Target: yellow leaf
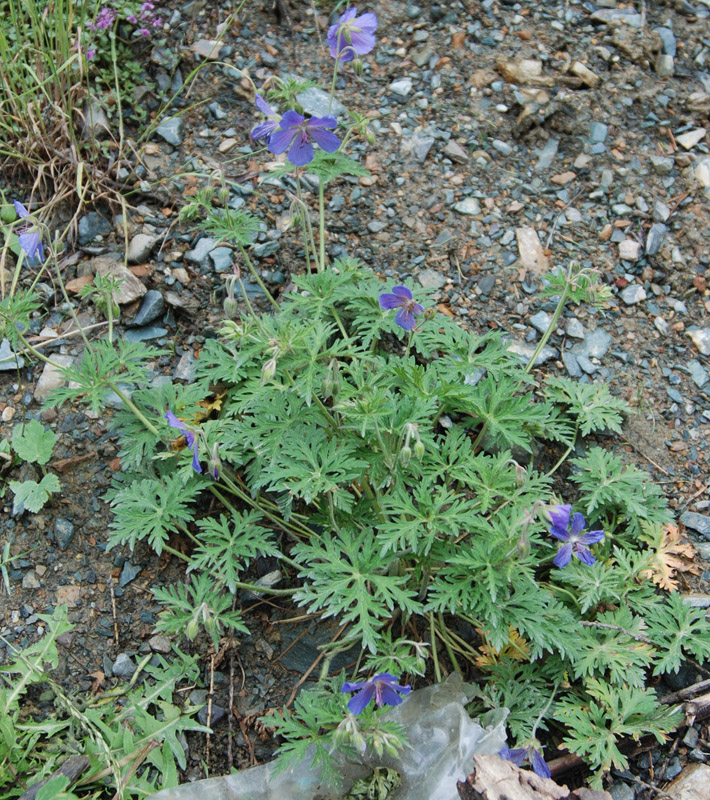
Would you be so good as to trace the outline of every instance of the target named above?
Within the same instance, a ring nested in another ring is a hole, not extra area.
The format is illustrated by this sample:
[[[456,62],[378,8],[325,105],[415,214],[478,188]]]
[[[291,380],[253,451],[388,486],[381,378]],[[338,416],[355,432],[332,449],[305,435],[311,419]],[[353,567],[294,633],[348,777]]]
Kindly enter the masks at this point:
[[[198,401],[197,405],[201,407],[205,411],[198,412],[195,416],[195,423],[201,422],[209,418],[213,412],[218,413],[221,409],[224,399],[226,395],[226,391],[216,394],[212,400]]]
[[[650,534],[649,539],[649,544],[654,553],[651,569],[642,573],[643,577],[651,580],[660,587],[668,591],[678,591],[677,573],[682,572],[694,574],[699,574],[699,567],[693,562],[695,551],[691,543],[682,537],[677,526],[667,523],[656,535]]]
[[[481,654],[476,658],[475,662],[478,667],[482,667],[491,666],[497,663],[502,658],[507,658],[518,661],[527,661],[529,657],[529,647],[527,642],[512,625],[510,626],[509,633],[509,641],[499,650],[490,645],[484,632],[478,628],[477,631],[483,640],[483,644],[478,648]]]

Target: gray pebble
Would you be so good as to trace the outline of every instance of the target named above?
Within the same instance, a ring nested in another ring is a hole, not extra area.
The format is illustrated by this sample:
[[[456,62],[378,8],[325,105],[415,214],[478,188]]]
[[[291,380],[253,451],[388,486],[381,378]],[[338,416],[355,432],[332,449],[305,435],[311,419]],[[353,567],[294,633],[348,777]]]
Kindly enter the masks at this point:
[[[307,114],[314,116],[324,116],[329,114],[338,117],[343,117],[347,115],[348,111],[347,107],[334,96],[329,111],[330,97],[330,93],[318,87],[310,87],[297,95],[296,99]]]
[[[650,157],[651,163],[656,174],[661,175],[670,175],[674,166],[674,159],[670,157],[659,156],[652,154]]]
[[[202,237],[197,243],[194,249],[190,250],[185,253],[185,260],[202,266],[206,264],[209,253],[215,248],[216,242],[215,240],[209,237]]]
[[[184,121],[182,116],[177,116],[161,123],[156,129],[156,133],[164,139],[165,141],[174,146],[178,146],[183,142],[184,128]]]
[[[127,253],[127,259],[129,263],[135,264],[144,262],[148,259],[153,248],[158,241],[158,237],[140,233],[133,237],[129,245]]]
[[[370,233],[378,233],[387,227],[388,222],[385,220],[373,220],[367,223],[367,228]]]
[[[527,363],[536,350],[536,346],[526,343],[515,341],[508,345],[507,351],[520,355],[523,362]],[[533,366],[539,366],[551,359],[557,357],[557,350],[549,346],[545,346],[538,355]]]
[[[589,357],[601,358],[607,353],[612,342],[612,338],[610,334],[601,328],[597,329],[588,333],[584,337],[584,341],[574,349],[575,354],[580,353]]]
[[[156,339],[167,336],[168,330],[158,325],[148,325],[150,326],[139,328],[134,328],[126,331],[124,337],[126,341],[135,342]]]
[[[647,295],[642,285],[636,284],[630,284],[623,289],[620,293],[620,296],[626,305],[634,305],[646,299]]]
[[[612,800],[634,800],[635,794],[633,788],[626,783],[621,781],[617,781],[612,784],[609,790]]]
[[[481,294],[485,296],[489,295],[493,288],[495,284],[495,279],[493,275],[484,275],[478,282],[478,288]]]
[[[419,163],[424,163],[435,141],[434,136],[419,134],[415,134],[402,139],[402,149],[403,153],[413,155]]]
[[[573,378],[582,378],[583,373],[576,357],[570,350],[564,350],[562,353],[562,360],[569,375]]]
[[[55,520],[54,531],[54,538],[60,550],[65,551],[71,542],[75,531],[73,523],[62,517],[57,517]]]
[[[686,732],[681,742],[688,747],[693,748],[697,745],[699,738],[699,733],[693,726],[687,728]]]
[[[142,568],[133,564],[128,561],[126,561],[123,566],[119,579],[119,586],[124,587],[127,585],[138,576],[142,570]]]
[[[653,212],[653,217],[655,221],[660,222],[666,222],[669,218],[671,213],[670,208],[661,201],[657,200],[654,205]]]
[[[128,325],[134,327],[144,326],[152,322],[162,315],[165,305],[162,294],[156,290],[149,290],[144,297],[140,307],[135,317]]]
[[[505,156],[510,156],[512,153],[512,149],[511,145],[503,141],[498,139],[493,139],[492,146],[499,152]]]
[[[659,27],[654,29],[660,36],[662,44],[663,53],[672,57],[676,56],[677,48],[676,38],[671,28],[666,27]]]
[[[265,258],[275,254],[279,250],[280,244],[278,240],[268,241],[255,246],[253,252],[254,256],[258,258]]]
[[[79,244],[84,245],[94,240],[98,236],[106,236],[110,234],[112,230],[112,224],[107,218],[97,212],[89,212],[80,219],[78,225],[78,234]]]
[[[114,662],[111,669],[113,676],[124,678],[130,678],[135,673],[136,667],[130,657],[125,653],[120,653]]]
[[[177,380],[182,380],[190,383],[194,381],[195,371],[194,357],[191,351],[186,351],[181,357],[177,365],[173,374],[173,378]]]
[[[453,209],[461,214],[474,216],[481,213],[481,207],[479,202],[476,198],[468,197],[454,204]]]
[[[596,121],[591,123],[590,128],[589,140],[591,144],[597,143],[601,143],[606,140],[608,133],[608,125]]]
[[[580,321],[575,318],[572,318],[566,322],[565,331],[566,335],[572,338],[583,339],[585,335],[584,327]]]
[[[13,371],[24,366],[24,360],[20,357],[14,354],[11,347],[8,339],[3,339],[0,343],[0,371]]]
[[[699,361],[695,359],[693,359],[688,362],[687,368],[690,375],[695,384],[701,389],[710,379],[707,372]]]
[[[418,279],[423,288],[432,289],[441,289],[447,282],[447,278],[440,273],[432,269],[426,269],[418,274]]]
[[[552,319],[551,315],[543,311],[540,311],[531,317],[529,321],[532,326],[542,334],[544,334],[548,329]]]
[[[649,255],[656,255],[659,251],[668,229],[663,223],[659,223],[657,222],[652,225],[648,233],[646,243],[646,253]]]
[[[40,589],[41,585],[34,571],[30,571],[25,574],[22,580],[22,588],[24,589],[35,590]]]
[[[710,355],[710,328],[701,328],[687,331],[688,336],[689,336],[698,350],[703,355]]]
[[[693,512],[686,512],[681,515],[680,520],[685,526],[700,534],[710,540],[710,517]]]
[[[209,252],[209,258],[217,273],[228,271],[232,266],[232,261],[233,253],[230,247],[218,247]]]
[[[170,641],[164,634],[156,634],[148,640],[148,644],[153,651],[158,653],[167,654],[171,652],[172,646]]]
[[[389,90],[395,94],[405,98],[411,93],[413,86],[412,79],[408,77],[404,77],[393,81],[389,86]]]

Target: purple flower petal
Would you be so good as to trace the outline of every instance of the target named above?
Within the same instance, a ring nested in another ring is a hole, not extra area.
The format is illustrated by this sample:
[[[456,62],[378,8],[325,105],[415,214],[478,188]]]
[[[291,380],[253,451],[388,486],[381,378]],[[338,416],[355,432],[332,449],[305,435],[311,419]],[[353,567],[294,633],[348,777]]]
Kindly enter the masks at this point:
[[[352,31],[351,36],[351,44],[356,53],[363,55],[368,53],[375,48],[376,41],[374,33],[362,31],[363,32]]]
[[[388,705],[389,706],[396,706],[402,703],[403,699],[392,687],[385,683],[383,683],[378,685],[378,691],[376,691],[376,701],[378,706]]]
[[[294,128],[299,126],[305,122],[305,118],[292,109],[288,109],[282,116],[279,124],[281,129]]]
[[[347,693],[360,690],[364,686],[366,685],[366,682],[345,682],[341,688],[341,693]]]
[[[550,528],[550,534],[556,538],[562,541],[568,541],[571,535],[568,529],[555,525]]]
[[[416,321],[414,312],[409,307],[402,307],[395,316],[395,323],[404,329],[410,331],[414,329]]]
[[[570,518],[572,507],[571,505],[559,505],[548,510],[548,514],[553,525],[563,529],[567,530],[569,526]]]
[[[337,128],[337,119],[331,115],[326,115],[322,117],[311,117],[308,121],[309,134],[312,133],[312,128]]]
[[[584,528],[586,523],[584,516],[580,513],[576,511],[573,516],[571,527],[571,532],[574,536],[578,536]]]
[[[364,12],[358,19],[355,27],[365,33],[374,33],[378,26],[378,21],[376,15],[371,12]]]
[[[570,563],[573,550],[573,544],[569,542],[562,546],[553,560],[553,563],[559,568],[564,568]]]
[[[413,298],[412,292],[408,288],[404,286],[395,286],[392,291],[395,296],[409,300]]]
[[[314,141],[325,151],[330,153],[337,151],[341,144],[340,139],[332,132],[318,128],[309,128],[309,134]]]
[[[278,122],[274,120],[266,120],[253,128],[250,134],[250,138],[257,140],[263,138],[269,139],[279,126]]]
[[[574,555],[583,563],[591,567],[596,561],[590,550],[584,545],[577,542],[574,546]]]
[[[582,535],[578,540],[581,543],[585,545],[595,544],[603,540],[605,536],[604,530],[596,530],[594,531],[589,531]]]
[[[29,258],[32,258],[36,255],[40,256],[38,260],[43,261],[43,253],[40,238],[40,232],[35,228],[18,234],[19,245]]]
[[[382,309],[389,310],[396,308],[400,308],[402,305],[402,298],[392,293],[382,293],[379,297],[379,304]]]
[[[189,432],[188,426],[184,422],[177,418],[171,410],[168,410],[164,416],[168,421],[170,427],[176,428],[184,432]]]
[[[551,778],[551,773],[549,768],[541,754],[535,749],[531,747],[530,756],[530,761],[534,771],[539,777],[546,778]]]
[[[31,216],[23,204],[16,200],[13,201],[15,210],[19,217],[24,219],[28,219],[32,217]]]
[[[367,682],[361,690],[348,702],[347,706],[351,713],[358,715],[362,713],[369,704],[375,692],[375,687],[373,682]]]
[[[287,158],[293,164],[297,166],[303,166],[311,162],[314,157],[314,153],[313,148],[305,133],[298,133],[293,137],[293,142],[289,150]]]
[[[261,111],[264,115],[269,116],[277,116],[278,112],[270,106],[266,100],[258,93],[257,93],[255,97],[255,103],[259,111]]]
[[[203,472],[199,461],[198,450],[198,443],[197,438],[193,436],[193,441],[191,445],[193,453],[192,466],[193,470],[199,474]],[[185,434],[187,439],[187,432],[186,434]]]
[[[509,749],[506,745],[499,751],[498,755],[502,758],[511,762],[521,767],[528,751],[524,748]]]
[[[293,131],[279,128],[269,136],[268,145],[269,151],[277,155],[286,152],[291,146],[294,139],[299,133]]]

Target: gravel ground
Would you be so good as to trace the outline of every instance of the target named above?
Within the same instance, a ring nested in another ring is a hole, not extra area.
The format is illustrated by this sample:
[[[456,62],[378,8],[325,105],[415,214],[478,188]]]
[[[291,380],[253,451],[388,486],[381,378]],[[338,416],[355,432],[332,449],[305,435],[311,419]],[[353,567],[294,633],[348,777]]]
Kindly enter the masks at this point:
[[[346,70],[338,79],[338,99],[369,117],[375,143],[356,143],[353,150],[372,175],[339,181],[327,193],[330,256],[358,255],[390,282],[411,276],[430,291],[440,310],[478,332],[497,327],[508,332],[522,353],[531,353],[554,307],[537,297],[545,271],[575,260],[599,270],[615,294],[609,309],[569,308],[537,367],[541,374],[566,374],[583,382],[604,381],[633,407],[625,433],[614,446],[659,481],[698,549],[702,575],[685,591],[710,595],[710,482],[710,377],[707,370],[710,351],[710,2],[545,2],[474,1],[421,7],[390,1],[377,4],[379,45],[365,60],[361,78]],[[121,308],[124,337],[156,342],[175,353],[156,364],[156,382],[166,374],[188,382],[203,343],[219,326],[225,278],[238,262],[237,254],[176,221],[180,204],[215,170],[234,183],[229,205],[245,205],[265,221],[254,253],[261,273],[275,294],[287,290],[291,271],[303,269],[295,234],[282,231],[281,218],[289,207],[288,184],[268,177],[247,133],[257,121],[249,82],[292,73],[329,86],[332,64],[322,40],[329,20],[303,5],[249,8],[212,48],[232,5],[171,2],[168,47],[154,47],[146,68],[160,87],[175,87],[208,54],[196,87],[175,102],[183,116],[163,121],[145,150],[144,163],[125,175],[139,193],[128,220],[131,273]],[[35,516],[12,517],[9,493],[5,493],[0,541],[12,536],[12,593],[1,602],[0,635],[23,647],[42,633],[36,615],[67,602],[74,625],[58,674],[66,682],[87,690],[97,669],[117,683],[133,672],[136,653],[169,651],[169,641],[151,634],[157,608],[149,587],[181,579],[180,566],[144,550],[104,553],[109,512],[101,498],[119,464],[105,421],[70,408],[43,412],[39,403],[54,379],[41,366],[24,365],[0,375],[0,434],[7,437],[17,422],[38,417],[59,435],[52,465],[64,485],[63,499]],[[202,757],[214,775],[230,771],[225,748],[229,677],[236,675],[233,765],[239,767],[267,758],[273,746],[255,720],[268,708],[283,703],[333,631],[281,622],[294,612],[257,602],[248,621],[254,633],[232,656],[217,662],[212,717],[217,732],[207,754],[202,739],[192,742],[189,778],[202,777]],[[614,800],[652,796],[631,777],[662,786],[688,762],[710,759],[707,730],[699,722],[667,749],[645,750],[634,762],[633,774],[614,778]],[[104,208],[83,217],[73,247],[79,258],[66,272],[73,292],[97,270],[115,271],[124,251],[122,224]],[[69,325],[47,284],[48,311],[32,333],[51,337]],[[82,353],[72,341],[45,349],[67,363]],[[710,674],[689,664],[673,690]],[[315,114],[324,98],[312,90],[304,105]],[[154,114],[159,102],[149,91],[140,101]],[[89,307],[81,306],[84,323],[100,322]],[[21,477],[32,478],[32,467],[19,470]]]

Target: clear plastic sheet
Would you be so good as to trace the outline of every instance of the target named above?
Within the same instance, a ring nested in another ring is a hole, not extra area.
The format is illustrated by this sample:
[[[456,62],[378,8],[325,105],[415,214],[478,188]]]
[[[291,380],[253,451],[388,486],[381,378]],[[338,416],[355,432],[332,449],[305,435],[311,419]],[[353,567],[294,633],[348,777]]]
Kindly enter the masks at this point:
[[[341,768],[342,782],[337,790],[322,783],[319,769],[311,767],[311,758],[307,757],[289,769],[274,776],[272,764],[253,767],[228,776],[204,780],[161,791],[151,796],[150,800],[316,800],[341,800],[355,781],[368,775],[374,766],[386,766],[400,773],[402,782],[391,800],[457,800],[456,781],[465,779],[471,771],[473,754],[496,754],[506,741],[505,721],[508,713],[506,708],[491,712],[480,722],[471,719],[463,707],[472,693],[459,674],[453,674],[445,682],[412,692],[401,705],[388,711],[388,718],[401,724],[406,732],[409,745],[396,757],[385,755],[380,759],[368,753],[357,763],[343,759]]]

